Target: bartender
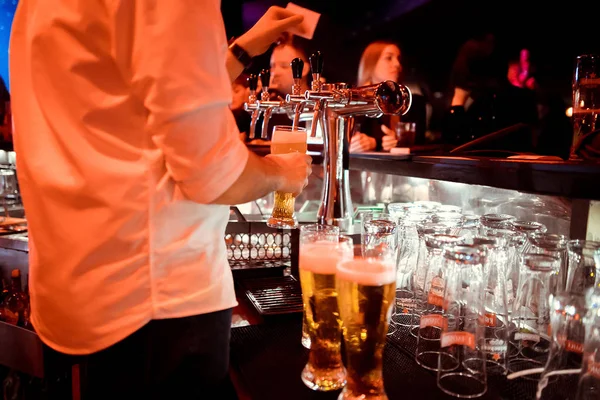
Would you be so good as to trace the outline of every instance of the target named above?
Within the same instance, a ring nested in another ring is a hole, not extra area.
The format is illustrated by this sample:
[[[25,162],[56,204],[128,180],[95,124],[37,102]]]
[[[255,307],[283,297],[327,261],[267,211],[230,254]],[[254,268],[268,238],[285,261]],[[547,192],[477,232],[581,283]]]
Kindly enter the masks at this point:
[[[231,205],[251,201],[276,190],[299,193],[307,183],[311,158],[301,153],[262,157],[252,154],[238,137],[239,133],[228,105],[232,101],[231,84],[253,57],[264,52],[286,31],[304,19],[278,7],[271,7],[254,27],[228,47],[218,0],[136,1],[20,0],[11,33],[10,69],[17,162],[23,200],[29,226],[31,319],[44,347],[45,376],[52,398],[66,398],[56,387],[68,371],[81,378],[81,399],[197,399],[216,392],[215,398],[228,398],[227,385],[232,308],[237,304],[223,237]]]

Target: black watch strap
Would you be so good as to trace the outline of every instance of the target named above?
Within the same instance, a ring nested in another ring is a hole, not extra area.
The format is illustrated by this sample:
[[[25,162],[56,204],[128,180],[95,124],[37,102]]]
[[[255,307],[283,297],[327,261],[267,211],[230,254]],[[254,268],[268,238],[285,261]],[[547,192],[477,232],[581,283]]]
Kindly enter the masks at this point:
[[[247,68],[251,65],[252,61],[252,57],[240,46],[237,43],[233,42],[229,47],[229,49],[236,59],[241,62],[244,67],[245,68]]]

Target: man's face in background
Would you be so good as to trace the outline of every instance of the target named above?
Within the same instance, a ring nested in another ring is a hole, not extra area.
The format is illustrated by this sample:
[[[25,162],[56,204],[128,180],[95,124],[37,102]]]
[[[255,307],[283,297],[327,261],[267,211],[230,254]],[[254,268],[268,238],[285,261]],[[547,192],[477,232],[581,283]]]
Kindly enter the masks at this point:
[[[292,84],[293,86],[293,77],[290,63],[295,58],[302,57],[300,53],[293,47],[288,45],[281,45],[274,48],[270,60],[270,89],[274,89],[283,94],[291,94]],[[309,71],[309,64],[307,60],[304,60],[303,79],[304,84],[306,84],[306,77]]]

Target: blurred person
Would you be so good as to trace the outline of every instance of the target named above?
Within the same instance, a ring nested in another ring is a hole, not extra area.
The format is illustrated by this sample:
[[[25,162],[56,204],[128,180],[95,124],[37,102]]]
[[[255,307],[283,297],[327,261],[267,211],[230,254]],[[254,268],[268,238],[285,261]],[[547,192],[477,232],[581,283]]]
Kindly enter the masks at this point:
[[[310,89],[311,76],[310,69],[309,58],[304,46],[300,44],[301,42],[300,38],[292,36],[292,38],[279,44],[273,48],[270,60],[270,83],[269,90],[273,92],[276,96],[280,96],[284,99],[287,94],[291,94],[292,86],[294,82],[291,66],[291,61],[296,58],[300,58],[304,63],[300,84],[302,93]]]
[[[538,123],[537,99],[535,93],[530,89],[516,86],[510,82],[509,78],[512,73],[508,59],[500,54],[494,34],[482,31],[464,43],[456,56],[451,73],[452,100],[446,113],[442,134],[445,143],[459,145],[505,128],[514,127],[515,132],[493,146],[504,147],[499,150],[513,151],[531,151],[533,147],[534,131]],[[521,140],[509,140],[516,137]]]
[[[415,122],[417,129],[417,141],[422,141],[425,135],[426,123],[426,102],[424,96],[414,93],[409,111],[403,116],[393,116],[385,115],[379,118],[357,117],[355,131],[350,143],[350,152],[354,153],[370,151],[387,151],[396,146],[397,142],[395,128],[397,122]],[[402,75],[403,67],[401,63],[401,52],[399,47],[395,42],[381,40],[370,43],[363,52],[359,64],[357,86],[376,84],[388,80],[402,83]]]
[[[518,57],[514,59],[509,59],[509,63],[507,75],[508,80],[514,87],[525,88],[533,90],[537,89],[537,83],[535,77],[535,67],[530,58],[531,57],[529,49],[524,48],[519,51]]]
[[[483,29],[474,33],[472,37],[462,44],[459,49],[454,60],[450,74],[450,85],[452,90],[457,87],[467,91],[474,91],[497,87],[502,79],[506,71],[503,63],[499,56],[495,35],[487,30]]]
[[[280,7],[271,7],[253,27],[228,48],[219,0],[137,1],[20,0],[12,27],[10,64],[16,151],[21,192],[29,224],[31,321],[43,343],[45,372],[50,398],[59,398],[60,384],[76,366],[82,372],[82,399],[196,399],[215,392],[222,398],[236,397],[228,378],[230,328],[233,307],[237,304],[224,238],[230,205],[248,202],[277,190],[299,194],[306,184],[311,167],[311,157],[300,153],[261,157],[250,152],[240,139],[229,105],[232,101],[231,84],[253,57],[265,52],[283,33],[304,19]]]
[[[233,110],[241,108],[243,109],[245,104],[248,100],[250,93],[249,85],[248,80],[249,75],[245,73],[241,73],[231,84],[232,88],[232,101],[229,107]]]
[[[570,119],[566,114],[567,104],[560,94],[555,92],[547,85],[538,83],[535,59],[531,51],[526,47],[520,47],[509,58],[507,76],[508,80],[516,92],[534,96],[537,104],[538,118],[535,128],[533,143],[533,149],[537,154],[557,156],[568,160],[570,146],[572,138],[572,124]]]
[[[306,50],[301,38],[287,34],[277,45],[273,47],[271,54],[269,70],[270,74],[270,81],[268,89],[271,100],[276,101],[285,100],[287,94],[291,94],[292,86],[294,82],[291,66],[291,61],[296,58],[301,58],[304,62],[301,83],[301,94],[310,88],[311,77],[310,76],[310,67]],[[273,127],[277,125],[291,125],[292,121],[287,114],[282,114],[272,113],[268,122],[267,135],[267,142],[271,138]],[[256,138],[250,141],[251,144],[265,144],[264,140],[260,139],[263,123],[263,114],[261,114],[257,122],[256,129]],[[308,127],[306,122],[301,122],[299,126]],[[257,95],[260,100],[260,90],[257,90]],[[261,79],[257,81],[261,86]]]

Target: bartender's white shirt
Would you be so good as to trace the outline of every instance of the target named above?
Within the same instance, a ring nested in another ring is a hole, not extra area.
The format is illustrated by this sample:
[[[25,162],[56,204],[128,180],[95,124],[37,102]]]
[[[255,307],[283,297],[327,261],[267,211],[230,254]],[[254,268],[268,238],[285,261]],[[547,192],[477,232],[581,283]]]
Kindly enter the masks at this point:
[[[44,342],[58,351],[71,354],[86,354],[99,351],[123,339],[153,319],[183,317],[226,309],[237,305],[223,236],[229,215],[228,206],[208,205],[237,180],[247,162],[248,150],[239,139],[236,125],[228,106],[231,101],[231,86],[225,66],[227,44],[219,0],[20,0],[14,21],[10,45],[10,76],[18,175],[29,227],[32,323]]]

